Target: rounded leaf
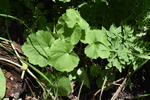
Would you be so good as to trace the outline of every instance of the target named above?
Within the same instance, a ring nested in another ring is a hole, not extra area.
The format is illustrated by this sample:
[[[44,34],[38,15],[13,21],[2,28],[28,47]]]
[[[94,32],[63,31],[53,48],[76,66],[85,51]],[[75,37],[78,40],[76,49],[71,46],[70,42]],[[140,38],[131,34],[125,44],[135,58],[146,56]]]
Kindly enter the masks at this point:
[[[6,80],[4,75],[0,67],[0,99],[2,99],[4,97],[6,89]]]
[[[68,96],[68,94],[72,91],[70,83],[71,84],[70,80],[68,79],[70,78],[63,77],[59,79],[58,82],[58,91],[59,95],[64,96]]]
[[[69,26],[67,27],[73,28],[76,23],[78,23],[81,28],[84,29],[88,28],[89,26],[89,24],[80,16],[79,12],[73,9],[68,9],[66,12],[66,16],[63,17],[65,18],[63,18],[67,24]]]
[[[100,43],[98,42],[102,43],[107,46],[110,46],[110,44],[107,39],[107,35],[101,30],[95,30],[97,29],[93,30],[89,30],[86,34],[86,38],[85,36],[86,39],[86,41],[88,44],[95,43]]]
[[[65,71],[69,72],[71,71],[76,67],[77,67],[79,61],[79,57],[74,53],[70,52],[73,50],[74,46],[70,43],[67,42],[63,40],[56,40],[52,45],[49,51],[49,57],[50,55],[49,64],[51,65],[55,68],[60,71]]]
[[[29,62],[33,64],[38,65],[41,67],[43,67],[47,65],[48,64],[47,61],[49,57],[48,54],[48,52],[50,48],[51,44],[54,40],[54,39],[50,32],[46,31],[41,31],[43,30],[39,31],[35,34],[30,34],[27,39],[27,40],[22,47],[22,49],[25,55],[29,58]]]
[[[101,59],[108,58],[110,54],[109,49],[102,44],[89,44],[85,49],[84,53],[85,51],[85,53],[89,58],[96,59],[99,57],[103,58]]]

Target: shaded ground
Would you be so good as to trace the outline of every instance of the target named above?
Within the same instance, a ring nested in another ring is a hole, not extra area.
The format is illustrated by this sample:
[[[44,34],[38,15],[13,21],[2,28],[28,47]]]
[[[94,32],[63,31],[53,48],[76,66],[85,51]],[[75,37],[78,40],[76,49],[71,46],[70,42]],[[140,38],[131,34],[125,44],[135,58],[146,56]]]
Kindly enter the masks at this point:
[[[14,65],[0,60],[0,66],[5,75],[7,82],[6,86],[7,88],[5,97],[13,98],[11,97],[13,97],[15,93],[19,92],[21,94],[20,97],[21,98],[24,100],[29,100],[33,97],[39,98],[39,100],[42,100],[41,96],[42,94],[42,90],[36,82],[36,81],[26,73],[24,80],[20,79],[22,70]],[[118,97],[115,99],[118,100],[129,100],[137,96],[146,94],[150,94],[150,77],[149,79],[150,73],[149,62],[148,62],[131,77],[131,84],[132,92],[128,85],[124,90],[118,92]],[[98,94],[94,96],[94,95],[99,89],[96,84],[96,82],[91,84],[91,89],[84,87],[82,89],[80,97],[80,100],[93,100],[93,95],[95,99],[95,100],[99,100],[100,96],[100,92],[98,92]],[[116,85],[111,89],[107,91],[104,91],[102,95],[102,100],[110,100],[117,90],[120,85],[124,81],[127,74],[127,73],[126,69],[122,74],[118,73],[117,76],[116,80],[123,78],[124,79],[119,82],[119,85]],[[23,39],[21,34],[17,30],[16,32],[14,31],[18,29],[17,28],[13,28],[11,29],[10,30],[10,35],[13,41],[17,42],[18,45],[15,44],[15,47],[21,56],[21,58],[25,60],[26,59],[21,50],[21,46],[18,46],[23,44]],[[17,63],[20,64],[19,60],[13,55],[4,49],[5,48],[0,47],[0,57],[7,59],[8,59]],[[78,88],[75,87],[79,87],[81,85],[76,82],[75,83],[76,86],[73,88],[77,88],[75,90],[74,92],[70,97],[71,99],[71,96],[74,97],[78,95],[79,88]],[[1,43],[5,45],[9,50],[13,51],[9,43],[5,41],[1,41]],[[150,96],[148,96],[135,100],[150,100]],[[70,99],[67,97],[63,97],[62,96],[63,100],[65,100]]]

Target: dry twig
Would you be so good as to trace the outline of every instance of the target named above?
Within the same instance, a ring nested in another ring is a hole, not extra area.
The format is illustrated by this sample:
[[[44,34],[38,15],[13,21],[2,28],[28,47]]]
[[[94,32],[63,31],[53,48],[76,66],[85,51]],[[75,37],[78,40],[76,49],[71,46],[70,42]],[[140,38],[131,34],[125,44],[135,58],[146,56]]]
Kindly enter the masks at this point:
[[[118,95],[121,91],[124,86],[125,86],[127,79],[127,78],[131,73],[130,71],[129,73],[125,78],[121,85],[118,87],[117,91],[116,91],[111,99],[111,100],[115,100],[118,96]]]
[[[115,100],[118,96],[118,95],[124,86],[126,82],[127,78],[127,76],[122,83],[114,94],[112,98],[111,99],[111,100]]]
[[[125,78],[121,78],[111,83],[108,83],[107,86],[103,86],[102,88],[104,89],[108,86],[115,85],[121,85],[116,83],[119,82],[123,80]],[[95,100],[95,96],[102,90],[100,89],[92,96],[94,97],[90,100]]]

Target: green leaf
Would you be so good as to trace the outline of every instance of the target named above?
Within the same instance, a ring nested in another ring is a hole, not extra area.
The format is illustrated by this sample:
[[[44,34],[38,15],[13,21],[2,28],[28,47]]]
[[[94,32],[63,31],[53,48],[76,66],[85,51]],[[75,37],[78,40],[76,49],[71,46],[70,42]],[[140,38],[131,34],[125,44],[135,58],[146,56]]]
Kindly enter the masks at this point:
[[[87,32],[85,39],[86,37],[86,41],[89,45],[90,44],[96,43],[94,44],[99,43],[104,44],[106,46],[110,46],[110,44],[107,39],[107,36],[103,31],[99,30],[95,30],[97,29],[93,30],[89,30],[88,34]]]
[[[121,73],[122,71],[122,66],[117,58],[116,57],[113,61],[113,66],[115,66]]]
[[[103,84],[103,80],[104,81],[102,77],[99,77],[96,81],[97,86],[100,88],[101,88]]]
[[[48,71],[48,72],[43,73],[47,76],[47,78],[53,82],[55,82],[56,83],[56,81],[58,81],[57,84],[56,84],[53,85],[53,86],[49,84],[50,83],[43,78],[41,76],[40,79],[45,85],[46,87],[46,89],[51,89],[49,88],[53,89],[51,91],[54,93],[58,88],[58,94],[62,96],[67,96],[68,94],[69,93],[70,93],[72,89],[71,88],[71,84],[70,86],[71,80],[70,82],[69,78],[64,77],[64,76],[60,78],[54,77],[57,76],[58,73],[55,73],[55,75]]]
[[[121,26],[117,28],[114,24],[110,26],[109,32],[107,32],[107,35],[111,38],[115,39],[118,38],[120,40],[122,37],[121,31],[122,33],[121,29]],[[111,43],[111,40],[110,41]]]
[[[115,49],[118,49],[121,44],[120,43],[119,39],[115,39],[113,44],[112,47],[113,45]]]
[[[133,69],[136,70],[137,70],[139,66],[136,62],[135,60],[133,63]]]
[[[110,62],[112,62],[117,55],[117,53],[112,52],[107,60]]]
[[[88,77],[86,72],[83,67],[81,69],[80,67],[77,71],[77,73],[81,81],[85,80],[84,81],[84,85],[86,85],[89,89],[90,87],[90,85]]]
[[[107,84],[109,82],[113,82],[115,79],[115,74],[111,71],[113,70],[100,70],[100,76],[96,81],[96,83],[99,88],[101,88],[105,79],[106,76],[107,78]],[[109,86],[108,89],[110,88]]]
[[[76,79],[76,76],[72,76],[72,74],[68,74],[70,75],[68,77],[71,82],[73,79]]]
[[[131,53],[134,55],[140,58],[149,59],[150,59],[150,58],[149,54],[137,54]]]
[[[25,55],[29,58],[29,62],[33,64],[38,65],[41,67],[44,67],[49,63],[47,62],[49,58],[48,53],[49,50],[51,46],[51,44],[54,40],[54,39],[51,34],[51,33],[47,31],[41,31],[43,30],[39,31],[35,34],[30,34],[27,39],[27,40],[22,47],[22,49]]]
[[[73,28],[74,27],[77,22],[81,28],[84,29],[88,28],[89,26],[89,24],[80,16],[79,12],[73,9],[69,9],[67,10],[66,11],[66,16],[63,17],[63,18],[67,24],[68,27]]]
[[[111,31],[107,31],[104,27],[102,27],[102,31],[106,34],[111,38],[115,38],[116,37]]]
[[[57,29],[58,31],[57,32],[61,39],[65,39],[69,42],[70,42],[74,45],[78,43],[81,37],[81,30],[80,26],[76,24],[74,27],[75,28],[68,28],[66,24],[62,25],[57,25]]]
[[[124,38],[125,40],[132,36],[134,35],[132,34],[134,31],[135,30],[131,29],[131,27],[127,26],[123,26],[124,30],[123,28]]]
[[[111,62],[107,64],[105,69],[109,69],[113,67]]]
[[[4,97],[6,89],[6,80],[4,75],[0,67],[0,99],[2,99]]]
[[[69,37],[73,31],[73,29],[72,28],[68,28],[66,24],[61,25],[63,24],[59,24],[56,26],[57,32],[58,35],[62,35],[63,37],[60,38],[63,39]]]
[[[86,29],[81,31],[81,36],[80,41],[85,44],[89,42],[86,42],[86,33],[87,35],[90,30],[90,28],[88,28]]]
[[[63,18],[67,17],[66,16],[66,14],[61,14],[63,15],[59,17],[58,21],[58,25],[64,25],[65,24],[65,20]]]
[[[117,37],[118,33],[121,33],[121,26],[117,28],[116,29],[115,25],[111,25],[110,29],[109,30],[115,34]]]
[[[99,30],[90,30],[92,31],[88,31],[90,32],[86,34],[86,39],[85,41],[89,44],[85,49],[85,51],[84,51],[87,56],[91,58],[96,59],[99,57],[103,58],[101,59],[106,58],[108,58],[110,54],[109,49],[109,47],[108,47],[110,44],[107,39],[107,36],[103,31]]]
[[[67,42],[63,40],[56,40],[52,45],[49,51],[50,61],[49,59],[49,64],[51,65],[59,71],[65,71],[69,72],[73,70],[74,68],[78,66],[79,58],[75,53],[72,53],[72,51],[74,47],[72,44]]]
[[[44,75],[52,82],[53,82],[57,79],[56,78],[53,73],[52,73],[49,71],[45,72],[44,71]],[[53,86],[50,84],[49,83],[46,79],[41,76],[40,75],[40,80],[44,83],[47,89],[51,89],[49,88]]]
[[[81,28],[77,25],[75,25],[75,27],[72,34],[71,34],[70,38],[70,42],[74,45],[78,43],[81,37]]]
[[[89,58],[96,59],[99,57],[103,58],[101,59],[108,58],[110,54],[111,53],[107,50],[110,50],[102,44],[89,44],[85,49],[84,53],[85,51],[85,53]]]
[[[108,0],[101,0],[101,1],[106,3],[106,5],[110,4],[106,1]]]
[[[98,65],[94,65],[92,66],[91,66],[90,70],[90,74],[96,76],[99,74],[100,74],[101,67]]]
[[[70,2],[70,0],[58,0],[60,1],[64,2],[62,3]]]
[[[119,52],[118,55],[120,58],[118,59],[122,59],[126,62],[129,62],[129,56],[128,58],[127,53]]]
[[[70,78],[62,77],[58,80],[58,94],[62,96],[68,96],[68,94],[72,91],[71,87],[70,83],[71,84],[70,80],[68,79]]]

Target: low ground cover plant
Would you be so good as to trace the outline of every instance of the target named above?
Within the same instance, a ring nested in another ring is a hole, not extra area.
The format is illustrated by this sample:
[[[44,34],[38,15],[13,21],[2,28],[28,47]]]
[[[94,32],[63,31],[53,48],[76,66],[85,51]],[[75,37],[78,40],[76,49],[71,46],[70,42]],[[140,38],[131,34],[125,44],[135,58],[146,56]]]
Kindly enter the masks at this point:
[[[98,1],[94,0],[86,0],[88,1],[81,0],[78,5],[74,1],[68,0],[52,0],[53,3],[57,3],[52,6],[60,6],[61,9],[54,8],[54,10],[64,10],[56,12],[62,14],[58,15],[53,19],[54,23],[48,22],[48,18],[46,18],[48,14],[48,10],[44,10],[43,14],[41,10],[45,7],[43,2],[37,3],[33,0],[21,0],[25,6],[32,11],[33,18],[30,18],[30,22],[35,22],[27,25],[21,18],[13,17],[10,12],[3,12],[0,16],[6,20],[11,19],[19,21],[19,23],[25,25],[28,30],[23,33],[26,38],[26,40],[22,46],[22,50],[27,58],[27,61],[23,61],[17,54],[12,53],[21,60],[22,64],[17,66],[22,67],[26,71],[39,83],[43,90],[43,97],[46,99],[57,99],[62,96],[67,96],[74,91],[71,87],[70,83],[74,80],[78,82],[82,85],[84,85],[88,88],[90,88],[94,78],[91,77],[96,77],[96,83],[98,87],[107,90],[113,87],[108,86],[106,89],[103,87],[108,84],[115,81],[116,73],[119,71],[121,74],[123,69],[128,69],[128,73],[133,73],[137,71],[144,64],[150,59],[149,52],[149,40],[144,36],[148,34],[149,23],[148,25],[149,19],[148,9],[147,5],[150,4],[146,0],[142,2],[138,0],[135,2],[128,0],[124,1],[116,0],[109,0],[111,1],[103,0]],[[127,9],[121,8],[124,15],[121,15],[118,11],[117,14],[120,18],[115,18],[112,16],[115,9],[114,7],[119,7],[115,4],[121,4],[125,3],[124,7],[130,7]],[[0,69],[0,77],[1,81],[0,84],[4,87],[0,89],[3,94],[1,94],[0,99],[4,97],[5,92],[5,88],[6,81],[3,74]],[[100,62],[99,60],[108,60],[104,68],[98,63],[93,62],[95,61]],[[41,76],[37,78],[30,70],[29,70],[27,66],[31,67],[34,70]],[[9,40],[3,37],[0,37],[1,40],[6,40],[12,43],[10,37]],[[50,65],[53,69],[53,73],[46,68]],[[133,17],[138,14],[140,9],[143,12],[138,17]],[[37,65],[44,71],[38,71],[40,70],[33,65]],[[100,11],[95,10],[99,7],[105,8],[104,11],[101,8]],[[1,44],[2,47],[10,51]],[[77,99],[79,99],[81,89]],[[142,30],[145,26],[147,29]],[[34,9],[35,3],[36,5],[36,9]],[[59,5],[63,3],[63,7]],[[138,20],[142,20],[141,24]],[[7,30],[7,34],[9,34],[8,29]],[[66,9],[64,5],[68,7]],[[144,7],[140,5],[146,5]],[[5,60],[1,58],[0,60]],[[6,0],[10,2],[12,1]]]

